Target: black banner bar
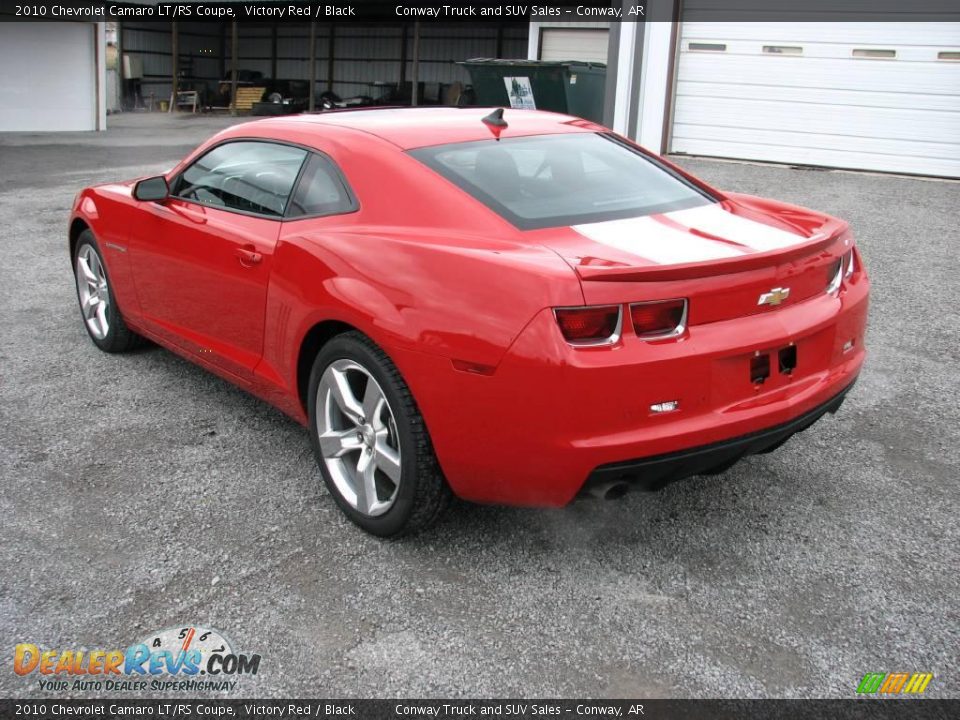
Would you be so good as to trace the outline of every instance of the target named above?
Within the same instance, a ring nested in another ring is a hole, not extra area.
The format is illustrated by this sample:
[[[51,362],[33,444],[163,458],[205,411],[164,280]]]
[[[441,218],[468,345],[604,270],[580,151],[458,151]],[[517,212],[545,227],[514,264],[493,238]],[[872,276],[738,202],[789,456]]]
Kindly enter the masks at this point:
[[[657,720],[679,718],[694,720],[773,720],[780,718],[819,720],[826,719],[935,720],[958,717],[960,700],[942,700],[863,698],[847,700],[520,700],[299,700],[289,699],[203,700],[174,698],[161,700],[61,700],[41,699],[0,701],[0,718],[111,718],[150,717],[164,720],[178,718],[229,718],[233,719],[302,718],[385,720],[488,718],[571,718],[579,720],[618,718],[629,720]]]
[[[0,21],[120,21],[127,20],[169,22],[173,21],[266,22],[496,22],[513,21],[574,22],[669,21],[678,19],[681,8],[684,21],[768,22],[777,21],[878,21],[901,22],[930,21],[960,21],[960,3],[955,0],[685,0],[681,3],[673,0],[559,0],[552,2],[534,2],[491,0],[436,2],[409,2],[405,0],[288,0],[284,1],[252,0],[223,1],[207,0],[154,1],[74,0],[0,0]]]

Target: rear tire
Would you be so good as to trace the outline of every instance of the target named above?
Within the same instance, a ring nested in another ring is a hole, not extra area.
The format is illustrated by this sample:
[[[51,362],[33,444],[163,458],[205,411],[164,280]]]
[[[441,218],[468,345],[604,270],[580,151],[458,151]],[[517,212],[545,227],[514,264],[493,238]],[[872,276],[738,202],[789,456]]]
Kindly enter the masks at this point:
[[[73,263],[78,299],[85,329],[93,342],[100,350],[110,353],[122,353],[133,349],[142,344],[142,338],[129,329],[125,323],[115,298],[113,286],[110,282],[100,249],[92,232],[86,229],[79,235],[73,258]]]
[[[409,389],[394,364],[376,344],[359,332],[349,332],[331,339],[319,352],[314,362],[309,382],[308,399],[311,440],[324,482],[339,507],[350,520],[369,533],[381,537],[396,537],[422,530],[433,524],[449,504],[451,493],[439,467],[426,426]]]

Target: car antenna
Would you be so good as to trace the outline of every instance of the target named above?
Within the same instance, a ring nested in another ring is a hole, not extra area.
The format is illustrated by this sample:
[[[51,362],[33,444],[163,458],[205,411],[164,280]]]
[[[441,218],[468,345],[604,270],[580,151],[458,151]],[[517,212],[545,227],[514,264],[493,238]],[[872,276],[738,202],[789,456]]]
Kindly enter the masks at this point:
[[[501,132],[504,128],[508,127],[508,123],[503,118],[504,110],[502,107],[494,110],[490,113],[482,118],[482,122],[488,127],[495,137],[499,142]]]

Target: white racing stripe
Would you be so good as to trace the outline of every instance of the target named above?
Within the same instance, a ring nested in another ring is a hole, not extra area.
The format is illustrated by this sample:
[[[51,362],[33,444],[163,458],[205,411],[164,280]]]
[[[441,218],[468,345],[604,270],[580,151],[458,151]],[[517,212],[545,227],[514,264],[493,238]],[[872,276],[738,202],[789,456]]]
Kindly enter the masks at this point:
[[[711,204],[666,214],[666,216],[686,226],[744,245],[757,252],[762,252],[790,247],[807,241],[809,238],[738,216],[726,211],[718,204]]]
[[[734,257],[744,254],[745,250],[729,244],[698,237],[669,227],[649,217],[638,217],[572,226],[573,230],[596,242],[648,260],[658,264],[678,264]]]
[[[731,214],[717,203],[663,214],[670,223],[659,222],[653,217],[640,217],[571,226],[573,230],[596,242],[662,265],[698,262],[786,248],[809,241],[810,238]],[[712,240],[669,226],[674,223],[721,239]]]

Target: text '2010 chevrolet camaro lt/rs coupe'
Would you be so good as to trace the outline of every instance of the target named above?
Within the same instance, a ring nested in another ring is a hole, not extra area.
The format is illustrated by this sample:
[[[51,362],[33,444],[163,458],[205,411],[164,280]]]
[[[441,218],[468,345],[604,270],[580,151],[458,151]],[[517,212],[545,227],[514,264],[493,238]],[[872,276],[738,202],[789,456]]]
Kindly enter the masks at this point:
[[[438,516],[452,494],[477,502],[560,507],[582,494],[613,498],[632,486],[654,489],[674,479],[721,471],[746,454],[769,451],[841,404],[863,365],[869,282],[845,221],[764,198],[720,192],[601,126],[572,117],[535,111],[417,108],[352,111],[263,120],[231,127],[212,138],[163,176],[88,188],[77,196],[70,221],[69,243],[83,321],[95,345],[108,352],[124,351],[147,337],[259,396],[308,426],[323,480],[345,515],[372,534],[392,536],[423,528]]]

